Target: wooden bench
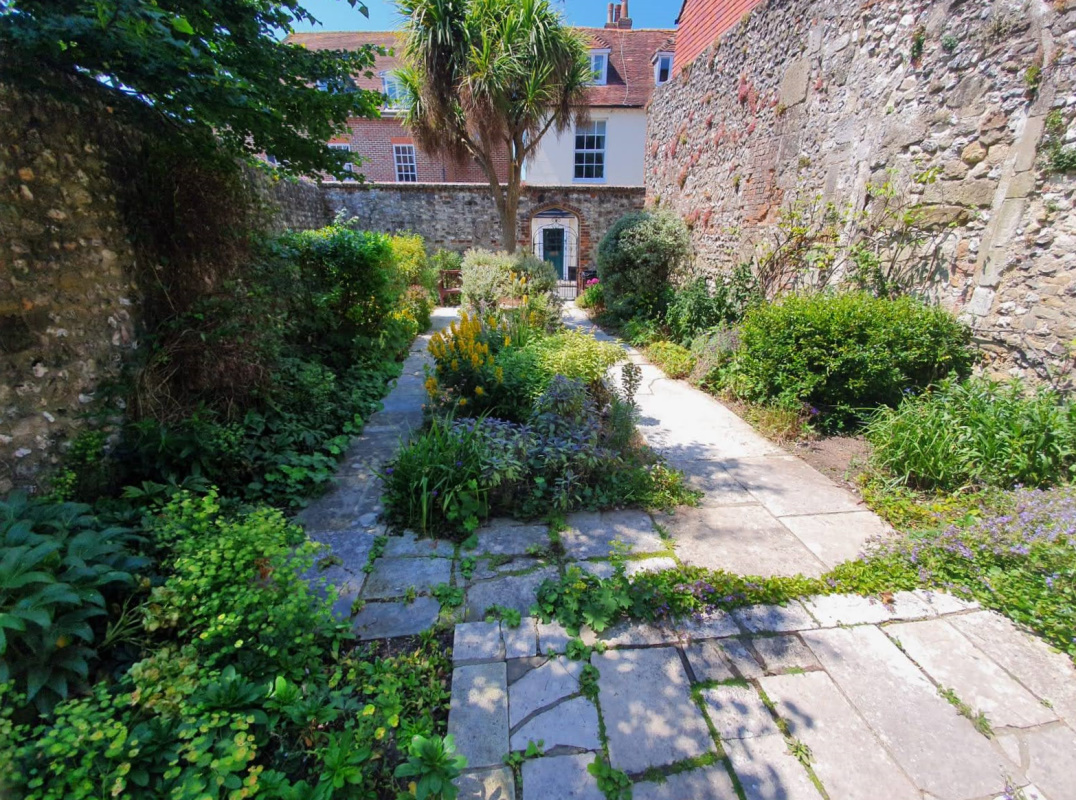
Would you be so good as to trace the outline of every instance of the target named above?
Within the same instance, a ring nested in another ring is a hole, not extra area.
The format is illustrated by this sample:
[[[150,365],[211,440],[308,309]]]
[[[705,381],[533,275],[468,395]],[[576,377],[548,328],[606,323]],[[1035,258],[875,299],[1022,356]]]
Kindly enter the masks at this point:
[[[453,298],[453,306],[459,302],[459,296],[462,291],[461,285],[462,281],[461,274],[462,270],[441,270],[438,287],[438,291],[441,305],[444,306],[451,304],[447,301]]]

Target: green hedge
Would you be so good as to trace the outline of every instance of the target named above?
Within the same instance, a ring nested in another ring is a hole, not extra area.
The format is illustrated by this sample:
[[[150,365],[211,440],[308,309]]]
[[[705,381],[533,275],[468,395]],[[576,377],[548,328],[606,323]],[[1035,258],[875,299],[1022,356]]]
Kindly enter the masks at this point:
[[[830,431],[854,427],[863,421],[865,413],[880,406],[896,406],[907,392],[917,391],[952,374],[967,376],[974,361],[969,329],[944,310],[908,297],[887,300],[862,293],[791,295],[775,303],[755,307],[746,314],[740,329],[740,345],[725,376],[725,384],[741,397],[754,402],[812,405],[818,425]]]

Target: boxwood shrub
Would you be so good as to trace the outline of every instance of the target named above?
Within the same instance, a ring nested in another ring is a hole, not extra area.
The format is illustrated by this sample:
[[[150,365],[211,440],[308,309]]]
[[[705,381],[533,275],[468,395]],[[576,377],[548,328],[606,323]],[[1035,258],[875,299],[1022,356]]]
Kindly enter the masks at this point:
[[[889,299],[858,292],[788,295],[776,302],[755,307],[747,313],[740,328],[740,345],[725,376],[725,386],[746,400],[786,405],[809,404],[820,428],[831,431],[859,426],[870,409],[897,405],[906,393],[917,391],[948,376],[967,376],[975,359],[968,328],[943,309],[927,305],[911,297]]]

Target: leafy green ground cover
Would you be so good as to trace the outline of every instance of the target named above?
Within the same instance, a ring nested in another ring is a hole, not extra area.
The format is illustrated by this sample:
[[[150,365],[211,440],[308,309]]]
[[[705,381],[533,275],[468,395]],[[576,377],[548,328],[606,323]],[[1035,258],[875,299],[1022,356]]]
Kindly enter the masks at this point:
[[[444,642],[431,632],[390,651],[357,646],[349,629],[331,616],[332,592],[304,580],[317,556],[315,546],[283,515],[326,484],[348,439],[377,405],[418,327],[429,323],[433,282],[421,240],[361,232],[341,220],[327,229],[285,235],[251,249],[256,258],[217,295],[206,296],[153,340],[146,363],[131,387],[132,416],[124,425],[88,433],[75,443],[49,498],[10,497],[0,505],[0,795],[31,798],[122,797],[143,798],[296,798],[395,797],[410,786],[444,786],[458,762],[443,734],[450,669]],[[217,362],[228,366],[224,379],[210,369]]]

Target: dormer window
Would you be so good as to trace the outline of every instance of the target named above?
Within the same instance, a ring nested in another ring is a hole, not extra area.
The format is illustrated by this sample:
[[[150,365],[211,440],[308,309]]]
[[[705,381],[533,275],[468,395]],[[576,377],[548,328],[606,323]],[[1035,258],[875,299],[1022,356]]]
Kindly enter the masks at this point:
[[[592,74],[591,84],[595,85],[606,85],[607,81],[608,67],[608,58],[610,50],[607,49],[603,50],[590,50],[590,62]]]
[[[404,105],[405,90],[402,83],[398,76],[392,72],[382,72],[380,75],[382,80],[383,88],[382,93],[386,96],[385,108],[398,108]]]
[[[672,73],[673,57],[673,53],[659,52],[655,57],[654,61],[655,69],[655,85],[659,86],[669,81]]]

